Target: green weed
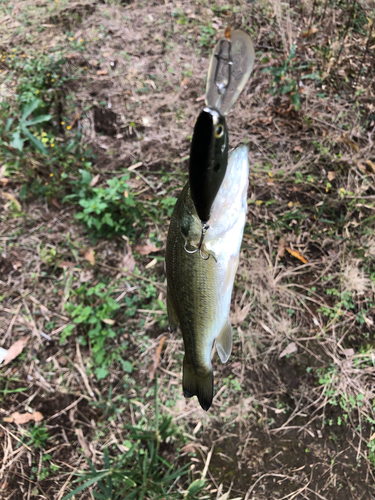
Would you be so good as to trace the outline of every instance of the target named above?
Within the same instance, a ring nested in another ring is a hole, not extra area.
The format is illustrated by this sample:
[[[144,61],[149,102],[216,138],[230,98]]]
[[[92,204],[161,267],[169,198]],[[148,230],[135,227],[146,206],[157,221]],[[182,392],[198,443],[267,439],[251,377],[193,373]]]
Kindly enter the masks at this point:
[[[120,179],[116,178],[107,180],[107,187],[92,187],[92,175],[85,170],[80,170],[81,178],[78,193],[67,197],[66,199],[75,199],[84,210],[76,214],[76,218],[82,221],[95,236],[109,237],[113,235],[126,234],[134,232],[134,224],[140,219],[141,209],[141,205],[133,195],[127,183],[129,176],[128,174],[123,175]]]
[[[163,417],[159,414],[158,403],[158,386],[156,377],[155,390],[155,422],[148,421],[145,426],[125,426],[130,432],[126,441],[128,451],[119,458],[110,457],[108,450],[104,450],[104,468],[98,471],[89,459],[90,473],[80,473],[77,481],[83,483],[63,498],[63,500],[68,500],[82,491],[92,486],[99,490],[93,492],[94,497],[99,500],[145,499],[191,499],[204,498],[199,495],[205,487],[205,480],[197,480],[191,483],[187,490],[181,490],[177,485],[179,479],[187,475],[190,464],[176,469],[175,463],[170,463],[163,458],[160,448],[162,444],[168,443],[172,438],[177,436],[178,431],[170,416]]]
[[[26,441],[26,445],[36,450],[45,448],[50,437],[45,425],[36,423],[38,424],[32,425],[31,426],[23,437],[23,441]]]
[[[112,288],[105,289],[105,283],[98,283],[95,287],[89,287],[83,284],[74,294],[78,303],[70,302],[65,306],[72,318],[73,324],[68,325],[62,332],[59,344],[63,344],[77,327],[81,334],[79,338],[81,344],[86,345],[89,340],[92,350],[95,375],[99,379],[105,378],[109,373],[108,368],[116,356],[108,352],[107,347],[108,340],[116,337],[116,333],[112,327],[115,322],[113,318],[121,306],[110,296],[113,291]],[[124,361],[124,367],[125,371],[131,371],[131,364]],[[122,348],[126,348],[127,344],[125,341]]]
[[[301,72],[309,68],[309,64],[296,65],[291,62],[296,58],[296,46],[294,43],[289,54],[289,55],[280,66],[274,66],[266,68],[262,71],[263,73],[268,72],[274,77],[271,83],[271,88],[269,92],[273,95],[281,95],[288,94],[288,95],[295,110],[298,111],[301,104],[299,88],[299,81],[305,79],[315,79],[320,80],[320,76],[319,73],[314,73],[303,75],[301,75]]]
[[[11,81],[15,88],[13,99],[0,101],[0,162],[6,167],[5,176],[9,176],[17,182],[24,182],[20,192],[21,200],[31,195],[60,198],[70,185],[67,181],[73,170],[82,165],[83,150],[79,143],[79,134],[70,132],[71,126],[65,124],[64,112],[68,114],[67,104],[68,98],[63,87],[67,82],[76,78],[74,71],[66,72],[66,59],[55,54],[35,53],[31,55],[14,51],[14,53],[3,55],[2,63],[7,69],[6,82]],[[66,137],[66,131],[71,137]]]

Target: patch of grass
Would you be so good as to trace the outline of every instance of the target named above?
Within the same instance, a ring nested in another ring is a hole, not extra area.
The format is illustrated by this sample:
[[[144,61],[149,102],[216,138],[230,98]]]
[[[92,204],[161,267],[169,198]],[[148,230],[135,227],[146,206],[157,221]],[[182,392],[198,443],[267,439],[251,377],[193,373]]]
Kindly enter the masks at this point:
[[[89,459],[90,472],[81,473],[77,481],[83,483],[62,499],[67,500],[90,487],[96,487],[92,495],[99,500],[122,500],[123,498],[140,500],[146,499],[196,499],[210,498],[201,494],[206,485],[204,479],[193,481],[186,489],[182,489],[179,485],[180,480],[188,474],[190,463],[176,469],[175,463],[170,463],[162,456],[161,447],[177,437],[179,433],[178,428],[174,425],[170,416],[164,417],[159,414],[158,403],[158,386],[156,377],[155,388],[155,421],[146,421],[144,425],[132,426],[124,426],[131,432],[127,437],[126,445],[127,451],[119,458],[110,457],[108,449],[104,449],[104,467],[98,471]]]
[[[20,192],[21,200],[34,195],[50,198],[59,198],[71,187],[67,180],[72,173],[74,167],[83,163],[84,150],[80,145],[80,134],[73,131],[68,117],[71,112],[66,89],[68,83],[76,79],[81,70],[76,71],[67,71],[67,60],[56,48],[56,53],[34,52],[26,54],[21,51],[17,51],[1,56],[0,65],[6,68],[5,83],[13,86],[15,90],[11,99],[3,99],[0,103],[0,160],[5,167],[5,175],[14,181],[24,183]]]

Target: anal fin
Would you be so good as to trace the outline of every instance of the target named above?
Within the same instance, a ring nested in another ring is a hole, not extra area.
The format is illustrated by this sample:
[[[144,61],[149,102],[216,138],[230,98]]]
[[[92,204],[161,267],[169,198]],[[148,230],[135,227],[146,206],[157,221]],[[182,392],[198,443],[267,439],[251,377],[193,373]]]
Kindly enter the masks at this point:
[[[233,337],[232,332],[232,328],[230,322],[228,318],[221,331],[219,335],[216,339],[216,348],[219,356],[222,363],[226,363],[231,353],[232,349],[232,339]]]

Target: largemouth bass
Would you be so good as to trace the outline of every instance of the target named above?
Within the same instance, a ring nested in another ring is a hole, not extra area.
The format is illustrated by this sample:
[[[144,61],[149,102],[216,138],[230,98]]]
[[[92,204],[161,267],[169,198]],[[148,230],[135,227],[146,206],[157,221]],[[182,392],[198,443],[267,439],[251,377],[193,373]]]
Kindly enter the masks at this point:
[[[185,397],[197,396],[201,407],[206,411],[211,407],[213,396],[213,371],[211,361],[211,354],[214,340],[220,360],[224,363],[228,360],[232,347],[232,330],[229,318],[231,298],[235,274],[237,269],[247,210],[248,164],[247,146],[243,146],[236,149],[230,156],[225,175],[210,210],[209,227],[206,231],[201,249],[191,254],[200,244],[202,235],[202,224],[193,201],[189,181],[184,187],[177,201],[172,216],[168,234],[166,252],[167,292],[167,307],[170,326],[172,331],[179,326],[183,336],[185,352],[183,364],[183,390]]]

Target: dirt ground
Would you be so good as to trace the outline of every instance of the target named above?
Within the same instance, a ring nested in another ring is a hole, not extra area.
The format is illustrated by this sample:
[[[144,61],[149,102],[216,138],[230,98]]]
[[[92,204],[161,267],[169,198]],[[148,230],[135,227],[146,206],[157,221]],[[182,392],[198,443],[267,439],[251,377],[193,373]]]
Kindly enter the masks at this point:
[[[72,490],[75,473],[88,468],[85,457],[101,467],[105,447],[115,456],[125,452],[129,438],[125,424],[137,425],[154,416],[153,384],[148,372],[161,337],[166,336],[157,370],[160,413],[171,416],[182,437],[163,447],[164,459],[190,465],[189,481],[200,478],[206,465],[206,486],[201,498],[258,500],[283,499],[368,500],[375,498],[375,372],[374,353],[375,228],[374,73],[374,3],[370,1],[306,0],[283,3],[276,1],[91,1],[0,1],[0,53],[24,52],[26,59],[58,51],[65,57],[65,73],[78,75],[60,86],[62,109],[56,112],[61,145],[77,132],[99,187],[131,167],[129,185],[151,214],[125,234],[95,238],[74,216],[79,208],[60,195],[20,197],[20,188],[34,176],[50,183],[49,163],[30,159],[34,173],[1,169],[7,163],[0,152],[0,187],[22,206],[17,213],[9,196],[0,197],[0,345],[7,350],[17,339],[28,339],[21,355],[0,370],[0,498],[12,500],[36,498],[60,500]],[[202,410],[195,399],[184,400],[181,387],[182,337],[168,332],[165,311],[164,251],[171,205],[186,181],[191,137],[195,120],[204,105],[205,82],[211,51],[227,26],[247,32],[254,42],[256,57],[253,73],[227,120],[230,147],[248,144],[250,171],[248,215],[232,301],[231,320],[234,330],[233,354],[225,366],[214,354],[215,398],[209,413]],[[93,344],[82,339],[86,332],[81,325],[61,343],[63,329],[74,323],[68,304],[86,283],[103,283],[122,307],[108,320],[117,337],[108,341],[108,353],[114,352],[131,364],[131,368],[109,353],[106,377],[95,376]],[[29,425],[3,420],[16,412],[33,414],[41,411],[48,440],[31,431]],[[0,60],[1,101],[14,102],[16,90],[6,58]],[[69,175],[77,181],[84,159],[70,166]],[[93,498],[93,486],[75,496],[83,500]]]

